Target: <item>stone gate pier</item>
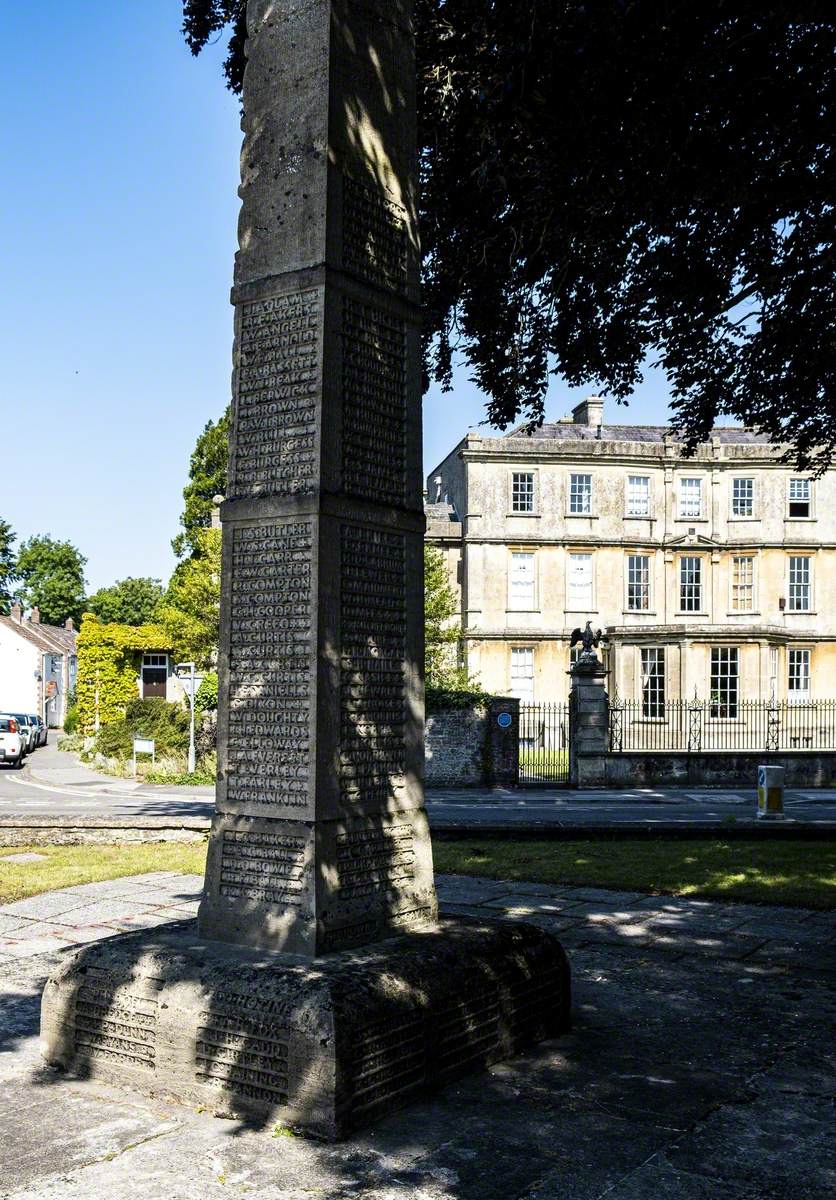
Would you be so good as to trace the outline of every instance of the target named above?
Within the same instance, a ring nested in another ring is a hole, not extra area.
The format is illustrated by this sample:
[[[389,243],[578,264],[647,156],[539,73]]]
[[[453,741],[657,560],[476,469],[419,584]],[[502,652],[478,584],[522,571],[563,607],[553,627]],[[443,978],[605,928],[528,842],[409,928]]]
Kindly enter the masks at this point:
[[[256,1121],[282,1121],[322,1136],[338,1136],[420,1093],[567,1028],[569,971],[559,942],[535,926],[438,920],[423,790],[423,539],[414,49],[409,0],[249,0],[239,241],[232,298],[236,311],[229,494],[224,506],[217,801],[198,923],[110,940],[82,951],[47,984],[41,1017],[46,1059],[63,1068]]]

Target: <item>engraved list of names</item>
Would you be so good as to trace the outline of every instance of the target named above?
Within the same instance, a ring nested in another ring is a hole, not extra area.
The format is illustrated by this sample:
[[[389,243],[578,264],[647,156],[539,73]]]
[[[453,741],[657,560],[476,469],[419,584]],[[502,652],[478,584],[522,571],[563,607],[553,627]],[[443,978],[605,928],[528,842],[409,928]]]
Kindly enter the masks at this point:
[[[316,468],[316,418],[321,389],[320,340],[322,321],[322,297],[320,289],[312,288],[241,305],[238,334],[238,397],[234,455],[231,467],[230,495],[242,497],[266,494],[285,495],[313,490]]]
[[[307,802],[310,747],[311,585],[312,524],[309,520],[240,526],[233,529],[232,558],[232,615],[230,620],[228,800],[252,804],[300,806]]]

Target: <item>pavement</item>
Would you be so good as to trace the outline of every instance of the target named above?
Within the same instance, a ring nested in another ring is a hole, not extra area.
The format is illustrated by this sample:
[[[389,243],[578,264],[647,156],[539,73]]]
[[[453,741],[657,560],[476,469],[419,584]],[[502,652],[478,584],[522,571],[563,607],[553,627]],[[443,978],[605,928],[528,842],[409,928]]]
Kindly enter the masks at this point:
[[[432,830],[540,832],[562,834],[592,832],[596,830],[682,832],[692,828],[702,833],[763,828],[755,816],[755,786],[751,789],[642,788],[604,791],[541,788],[495,789],[427,789],[426,802]],[[16,817],[67,822],[74,818],[117,818],[126,822],[159,820],[172,817],[194,819],[207,828],[215,807],[213,787],[163,787],[102,775],[51,744],[32,754],[22,772],[0,765],[0,828]],[[786,826],[799,826],[825,834],[836,833],[836,789],[787,789],[785,796]]]
[[[573,1032],[532,1052],[465,1079],[432,1099],[413,1105],[343,1143],[328,1145],[207,1115],[176,1104],[54,1075],[40,1062],[37,1037],[40,994],[47,975],[78,943],[191,917],[202,879],[162,873],[64,889],[0,908],[0,1195],[6,1200],[134,1200],[211,1200],[230,1197],[269,1200],[720,1200],[816,1200],[836,1194],[833,1124],[836,933],[834,914],[449,876],[436,878],[443,911],[537,921],[558,933],[570,956],[574,982]]]

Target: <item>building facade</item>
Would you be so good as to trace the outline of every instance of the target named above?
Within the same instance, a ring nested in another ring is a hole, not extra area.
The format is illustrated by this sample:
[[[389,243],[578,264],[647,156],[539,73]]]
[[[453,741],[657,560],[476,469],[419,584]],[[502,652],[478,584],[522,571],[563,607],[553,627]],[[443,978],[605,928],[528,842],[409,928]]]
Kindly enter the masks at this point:
[[[668,700],[697,698],[716,704],[718,716],[733,716],[740,699],[800,701],[836,697],[836,471],[816,479],[793,468],[763,436],[742,428],[717,428],[691,459],[667,428],[604,424],[603,401],[592,397],[575,408],[571,418],[495,438],[469,433],[427,478],[428,540],[442,550],[461,603],[464,655],[469,670],[487,690],[537,701],[563,700],[568,695],[571,633],[588,619],[603,630],[610,688],[624,698],[642,700],[647,717]]]
[[[49,728],[60,728],[65,720],[68,698],[75,686],[77,669],[77,634],[70,618],[64,626],[52,626],[41,623],[37,608],[24,617],[19,605],[14,604],[8,617],[0,616],[0,712],[18,712],[40,715]]]

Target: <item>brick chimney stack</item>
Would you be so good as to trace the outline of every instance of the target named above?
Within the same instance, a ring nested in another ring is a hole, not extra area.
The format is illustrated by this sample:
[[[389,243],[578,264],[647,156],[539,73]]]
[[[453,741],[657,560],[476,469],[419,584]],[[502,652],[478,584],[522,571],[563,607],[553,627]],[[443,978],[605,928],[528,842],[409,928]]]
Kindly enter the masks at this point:
[[[66,619],[64,627],[68,631],[74,631],[74,621],[71,617]]]
[[[38,606],[34,606],[30,614],[30,619],[31,623],[38,624],[40,623],[40,612]]]
[[[22,610],[19,603],[15,602],[11,607],[10,614],[11,619],[19,624],[22,623]]]

